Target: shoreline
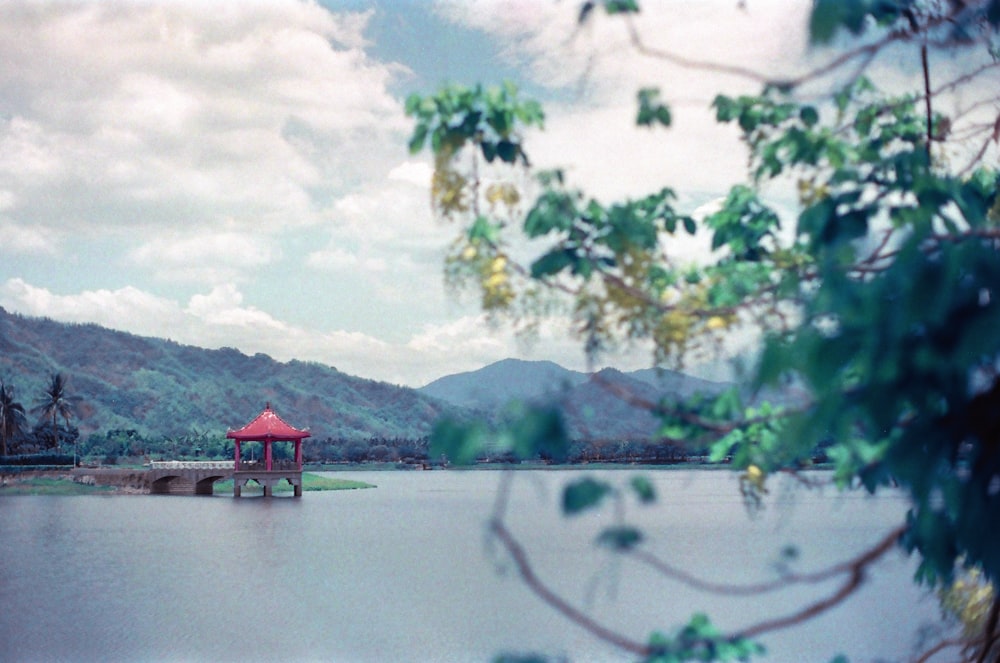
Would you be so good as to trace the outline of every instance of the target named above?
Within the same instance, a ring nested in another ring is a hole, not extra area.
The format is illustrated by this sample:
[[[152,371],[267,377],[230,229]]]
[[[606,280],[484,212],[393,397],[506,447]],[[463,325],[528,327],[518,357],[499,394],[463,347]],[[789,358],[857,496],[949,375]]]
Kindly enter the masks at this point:
[[[68,496],[91,495],[151,495],[149,490],[128,486],[100,484],[93,480],[92,476],[75,474],[70,470],[28,470],[23,472],[11,473],[0,473],[0,497],[29,495]],[[332,479],[316,475],[314,471],[303,472],[304,491],[309,492],[373,488],[378,486],[364,482],[341,479]],[[280,493],[291,492],[291,486],[282,485],[275,491]],[[217,486],[214,495],[223,497],[226,493],[225,488]],[[248,495],[255,495],[254,487],[250,487]]]

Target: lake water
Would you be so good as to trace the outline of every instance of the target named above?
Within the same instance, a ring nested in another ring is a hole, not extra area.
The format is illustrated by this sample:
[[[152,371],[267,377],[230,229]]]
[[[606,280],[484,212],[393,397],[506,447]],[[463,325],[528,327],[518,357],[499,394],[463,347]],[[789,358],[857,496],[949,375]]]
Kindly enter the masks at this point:
[[[488,661],[500,651],[540,651],[578,661],[630,660],[598,642],[531,596],[485,529],[502,473],[485,471],[341,472],[335,476],[376,483],[375,489],[304,494],[302,498],[144,496],[4,497],[0,506],[0,661]],[[722,581],[743,582],[774,577],[773,565],[787,543],[798,545],[797,571],[822,568],[871,546],[901,519],[907,505],[900,496],[799,490],[791,482],[775,484],[764,510],[752,517],[741,502],[735,477],[728,472],[652,471],[660,501],[650,508],[629,503],[623,517],[646,528],[650,549],[695,574]],[[832,591],[834,584],[744,599],[705,595],[662,578],[630,562],[594,549],[590,541],[617,516],[612,508],[570,519],[559,516],[560,487],[577,471],[523,471],[514,476],[509,524],[528,550],[541,576],[568,599],[635,639],[686,623],[693,612],[706,611],[726,630],[785,614]],[[905,660],[913,653],[919,628],[937,621],[937,603],[910,582],[914,562],[895,550],[878,564],[870,580],[844,605],[800,627],[767,636],[768,661],[828,661],[839,652],[853,661]],[[618,483],[632,474],[623,470],[598,473]]]

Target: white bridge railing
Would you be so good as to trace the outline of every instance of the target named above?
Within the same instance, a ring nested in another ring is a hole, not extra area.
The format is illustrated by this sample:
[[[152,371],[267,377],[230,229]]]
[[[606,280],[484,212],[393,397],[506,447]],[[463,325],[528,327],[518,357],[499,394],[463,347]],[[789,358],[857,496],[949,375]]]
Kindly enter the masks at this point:
[[[151,469],[191,469],[195,470],[204,469],[234,469],[234,461],[150,461]]]

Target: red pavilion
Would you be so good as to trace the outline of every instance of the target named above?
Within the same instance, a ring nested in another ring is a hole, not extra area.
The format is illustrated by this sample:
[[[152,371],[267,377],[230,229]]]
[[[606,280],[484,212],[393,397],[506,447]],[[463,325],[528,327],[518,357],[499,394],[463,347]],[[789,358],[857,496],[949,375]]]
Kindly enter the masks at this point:
[[[239,498],[243,486],[250,481],[255,481],[262,486],[265,496],[272,495],[274,487],[283,479],[288,481],[293,487],[295,497],[302,496],[302,440],[311,435],[307,430],[298,429],[288,424],[271,409],[271,404],[267,403],[265,409],[249,423],[237,430],[228,430],[226,437],[235,441],[234,468],[234,496]],[[261,441],[264,446],[264,456],[262,461],[242,461],[241,456],[241,442]],[[272,450],[273,442],[294,442],[294,461],[274,460]]]

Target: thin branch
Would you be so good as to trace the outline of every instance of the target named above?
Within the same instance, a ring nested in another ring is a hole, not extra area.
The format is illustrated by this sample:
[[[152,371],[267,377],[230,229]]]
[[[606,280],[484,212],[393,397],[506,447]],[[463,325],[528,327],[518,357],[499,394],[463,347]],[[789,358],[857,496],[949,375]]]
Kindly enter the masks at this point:
[[[915,659],[913,663],[926,663],[936,655],[948,648],[963,646],[967,644],[966,639],[957,638],[952,639],[946,639],[937,643],[932,647],[922,653],[919,658]]]
[[[830,596],[787,616],[761,622],[740,631],[738,635],[747,638],[755,638],[765,633],[790,627],[799,624],[824,612],[840,604],[860,587],[864,580],[867,567],[894,547],[907,526],[902,526],[892,531],[878,544],[849,563],[849,577],[839,590]]]
[[[925,107],[926,135],[926,152],[929,165],[932,160],[932,144],[933,140],[932,117],[932,97],[930,85],[930,70],[928,60],[928,48],[926,40],[921,45],[920,53],[925,95],[924,96]]]
[[[630,638],[605,626],[571,604],[549,587],[536,573],[525,549],[503,523],[508,504],[512,473],[505,473],[498,493],[493,515],[489,527],[512,559],[520,576],[530,591],[556,611],[597,638],[631,654],[646,657],[651,651],[648,645]],[[895,545],[906,527],[902,526],[894,530],[875,546],[853,559],[830,570],[813,574],[803,574],[802,578],[816,576],[832,577],[837,574],[848,573],[849,577],[837,592],[790,615],[752,625],[736,633],[733,637],[754,638],[768,632],[793,626],[818,615],[839,604],[856,591],[864,580],[867,567],[880,558]]]
[[[668,408],[661,403],[655,403],[639,396],[622,385],[614,382],[609,381],[599,374],[595,374],[591,378],[593,382],[621,400],[631,406],[646,410],[655,415],[670,415],[715,434],[723,435],[736,429],[777,418],[790,416],[798,413],[805,408],[794,409],[790,408],[779,414],[774,413],[732,422],[716,422],[701,417],[694,413]]]
[[[647,551],[635,549],[627,553],[637,560],[653,568],[660,573],[695,589],[711,593],[734,596],[746,596],[767,593],[783,589],[796,584],[817,584],[845,574],[853,574],[859,569],[871,564],[895,542],[906,528],[901,527],[894,530],[872,548],[865,551],[853,559],[835,565],[826,569],[810,573],[789,574],[772,581],[742,585],[719,583],[704,580],[666,563]]]
[[[912,39],[918,33],[914,28],[894,30],[874,42],[846,51],[826,62],[798,76],[785,79],[776,79],[768,75],[746,67],[705,60],[688,58],[664,49],[648,46],[643,40],[631,16],[624,16],[630,40],[634,47],[640,54],[667,61],[685,68],[733,75],[784,89],[793,89],[813,80],[824,77],[838,70],[856,59],[864,59],[864,67],[883,49],[896,42]],[[928,31],[952,21],[959,11],[957,9],[947,14],[929,19],[919,30]],[[949,41],[941,45],[952,45]],[[962,3],[956,3],[960,10]]]
[[[979,67],[943,84],[932,92],[933,95],[940,95],[946,91],[954,89],[970,81],[981,74],[995,68],[1000,67],[1000,60],[995,61],[991,61],[980,66]]]
[[[504,546],[514,562],[522,579],[530,590],[545,603],[596,637],[618,648],[639,656],[649,655],[649,647],[641,642],[633,640],[604,626],[570,604],[552,590],[536,575],[524,549],[515,539],[500,520],[493,520],[490,528]]]
[[[980,161],[985,154],[991,142],[996,143],[1000,142],[1000,116],[999,114],[992,128],[993,130],[989,136],[985,139],[977,152],[960,172],[959,175],[963,176],[970,172],[975,165]]]
[[[983,645],[976,663],[986,663],[990,654],[997,642],[998,638],[997,628],[1000,621],[1000,599],[995,599],[992,605],[983,629]]]
[[[601,624],[565,600],[543,582],[535,572],[526,551],[504,524],[504,516],[507,508],[512,477],[512,472],[508,472],[502,482],[498,493],[493,516],[490,523],[490,530],[502,544],[512,559],[520,576],[530,590],[545,603],[570,620],[596,637],[618,648],[636,655],[644,657],[650,653],[649,647],[643,643],[629,638]]]

